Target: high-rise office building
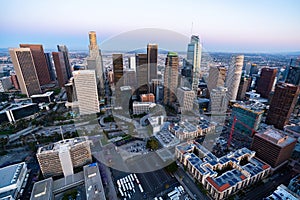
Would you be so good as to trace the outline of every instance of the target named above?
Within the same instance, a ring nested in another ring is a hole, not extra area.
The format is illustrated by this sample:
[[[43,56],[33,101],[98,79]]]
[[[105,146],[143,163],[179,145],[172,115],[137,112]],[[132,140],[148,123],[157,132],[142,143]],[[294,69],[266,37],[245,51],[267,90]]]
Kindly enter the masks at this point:
[[[149,92],[148,71],[148,66],[147,64],[148,62],[147,58],[147,54],[137,54],[136,57],[136,70],[137,80],[138,94],[146,94]]]
[[[211,91],[211,90],[216,88],[219,87],[223,87],[225,83],[226,73],[227,70],[226,69],[224,66],[211,66],[209,70],[209,74],[207,82],[207,86],[210,93]]]
[[[193,35],[191,37],[190,43],[188,44],[187,55],[187,62],[189,62],[193,67],[193,71],[192,85],[192,89],[197,95],[198,86],[200,75],[201,58],[202,52],[202,47],[200,43],[199,36]]]
[[[257,74],[258,74],[259,70],[257,64],[253,63],[251,65],[250,72],[250,76]]]
[[[212,89],[210,93],[210,111],[212,114],[213,115],[220,115],[225,114],[227,109],[228,103],[227,99],[226,101],[227,88],[223,87],[224,86],[219,86],[219,87]]]
[[[78,71],[74,71],[73,74],[76,93],[76,94],[78,101],[80,115],[93,114],[99,112],[100,112],[99,105],[98,94],[96,77],[95,72],[94,70],[80,70]]]
[[[36,155],[42,172],[44,177],[57,176],[63,174],[65,177],[74,174],[74,168],[82,166],[92,162],[92,159],[90,145],[90,141],[83,138],[70,138],[72,139],[64,140],[60,141],[53,144],[51,144],[39,148]]]
[[[192,84],[193,72],[192,73],[193,68],[192,64],[191,64],[185,59],[183,59],[183,65],[181,71],[181,75],[183,80],[183,84],[185,84],[182,86],[187,86],[187,87],[191,88]]]
[[[258,133],[255,134],[251,145],[251,149],[256,152],[256,156],[270,165],[274,168],[275,168],[280,165],[287,161],[288,161],[296,144],[296,139],[292,137],[285,135],[282,133],[274,129],[267,129],[266,131]]]
[[[178,85],[178,69],[179,61],[177,53],[171,52],[169,52],[167,56],[165,64],[164,81],[164,104],[170,105],[175,102],[176,102],[176,93]]]
[[[69,55],[68,48],[67,49],[66,45],[57,45],[57,48],[59,52],[62,52],[65,65],[68,79],[70,79],[72,76],[72,72],[70,63],[69,59]]]
[[[47,63],[48,68],[50,75],[50,77],[51,81],[55,81],[56,79],[55,71],[54,70],[51,57],[51,53],[45,53],[45,55]]]
[[[122,87],[124,83],[120,83],[119,81],[123,76],[123,55],[121,54],[112,54],[113,64],[114,79],[114,83],[116,86],[118,82],[119,88],[121,85]],[[123,80],[124,79],[120,80],[123,81]]]
[[[287,67],[288,71],[286,81],[284,82],[289,83],[296,85],[300,85],[300,58],[297,59],[291,59],[290,65],[291,66]]]
[[[237,96],[237,100],[244,100],[246,92],[249,90],[251,83],[252,79],[248,76],[242,76],[239,86]]]
[[[161,86],[162,84],[162,80],[160,79],[152,79],[151,83],[150,92],[154,94],[154,95],[156,98],[158,93],[157,92],[158,86]]]
[[[17,78],[17,76],[15,72],[10,72],[11,81],[15,89],[19,90],[20,88]]]
[[[276,69],[278,68],[274,68],[264,67],[266,68],[262,68],[259,80],[258,81],[256,91],[258,93],[264,98],[268,98],[274,84],[275,78],[278,70]]]
[[[95,70],[96,72],[97,83],[99,83],[100,89],[100,91],[103,91],[104,87],[104,83],[103,64],[101,52],[97,43],[96,32],[94,31],[90,31],[89,34],[89,56],[87,59],[87,69],[90,70]]]
[[[232,100],[236,100],[237,95],[240,81],[242,73],[242,69],[243,65],[244,57],[243,55],[236,55],[238,56],[233,56],[232,59],[230,66],[229,66],[227,74],[225,83],[225,87],[227,87],[228,91],[227,90],[227,95],[226,97],[228,101]]]
[[[131,69],[126,69],[125,68],[123,77],[124,85],[125,86],[129,86],[134,90],[136,89],[137,85],[136,74],[135,70]]]
[[[195,97],[195,92],[192,90],[186,87],[179,87],[181,88],[177,88],[177,96],[179,104],[180,104],[181,112],[185,111],[189,111],[193,110],[193,105]]]
[[[157,79],[157,65],[158,49],[158,45],[156,44],[148,44],[147,47],[147,51],[148,69],[148,81],[149,83],[153,80],[151,79]]]
[[[40,85],[50,84],[51,80],[46,59],[44,52],[43,46],[38,44],[20,44],[20,47],[23,48],[29,48],[32,54],[33,62],[34,60],[34,65],[36,69],[37,74]]]
[[[283,129],[285,125],[289,122],[289,119],[297,102],[299,94],[300,94],[300,86],[296,86],[292,84],[279,82],[276,86],[274,94],[270,103],[270,107],[268,113],[267,112],[266,123],[269,124],[274,125],[275,127],[279,129]]]
[[[52,52],[52,54],[56,71],[57,78],[59,87],[61,88],[65,86],[65,85],[68,81],[68,74],[67,74],[65,62],[64,57],[62,52]]]
[[[27,95],[27,97],[29,97],[34,94],[38,94],[41,93],[41,90],[39,81],[35,66],[32,55],[31,50],[28,48],[14,48],[9,50],[10,54],[14,67],[17,77],[18,82],[22,93]]]
[[[129,70],[130,69],[131,69],[135,71],[136,71],[136,57],[135,56],[132,56],[128,57]]]

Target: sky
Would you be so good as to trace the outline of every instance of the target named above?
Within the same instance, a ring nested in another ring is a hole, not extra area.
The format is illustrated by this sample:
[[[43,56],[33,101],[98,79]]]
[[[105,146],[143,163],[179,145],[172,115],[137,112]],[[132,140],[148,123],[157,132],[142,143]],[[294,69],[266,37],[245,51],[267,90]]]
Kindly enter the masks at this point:
[[[186,50],[188,41],[192,33],[200,36],[203,48],[209,51],[232,52],[291,52],[300,50],[300,1],[294,0],[175,0],[122,0],[118,1],[113,0],[12,0],[1,0],[0,23],[0,48],[16,47],[21,43],[36,43],[43,44],[45,49],[55,49],[57,44],[66,44],[70,50],[88,50],[88,32],[92,30],[97,31],[98,44],[102,50],[130,50],[137,48],[145,47],[148,42],[158,43],[160,47],[162,42],[164,48],[174,50]]]

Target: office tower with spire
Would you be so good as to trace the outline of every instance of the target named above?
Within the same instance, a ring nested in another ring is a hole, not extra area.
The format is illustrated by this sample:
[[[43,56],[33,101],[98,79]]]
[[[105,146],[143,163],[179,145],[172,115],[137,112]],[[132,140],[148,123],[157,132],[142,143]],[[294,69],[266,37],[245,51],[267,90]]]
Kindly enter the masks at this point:
[[[14,48],[9,50],[10,54],[14,67],[17,77],[17,78],[22,94],[26,94],[28,98],[29,97],[34,94],[40,94],[41,90],[39,81],[32,55],[31,50],[28,48]]]
[[[225,83],[225,87],[228,89],[226,97],[227,101],[234,100],[236,100],[239,86],[240,81],[242,73],[242,69],[243,65],[244,57],[243,55],[232,56],[232,60],[229,66],[227,74]]]
[[[286,83],[290,83],[296,85],[300,85],[300,57],[296,59],[291,59],[291,61],[289,67],[287,67],[288,73],[287,71],[287,76],[285,81]]]
[[[67,72],[66,67],[64,56],[62,52],[52,52],[52,54],[56,71],[57,78],[58,84],[60,88],[64,87],[65,85],[68,81],[68,76]]]
[[[176,102],[176,93],[178,85],[178,71],[179,61],[177,53],[173,52],[169,52],[166,59],[165,63],[164,80],[164,104],[169,105],[171,105]]]
[[[266,118],[266,123],[272,125],[277,128],[279,129],[283,129],[286,124],[287,124],[297,102],[299,94],[300,94],[300,86],[296,86],[292,84],[279,82],[280,83],[276,84],[275,90],[274,94],[270,103],[270,107]]]
[[[45,55],[47,63],[48,68],[50,75],[50,77],[51,81],[55,81],[56,79],[55,71],[54,71],[51,55],[51,53],[45,53]]]
[[[42,45],[38,44],[20,44],[20,48],[29,48],[31,52],[34,64],[37,74],[40,85],[50,84],[49,83],[51,82],[50,74],[49,72],[47,63],[46,58],[44,54],[44,50]]]
[[[63,55],[63,57],[65,65],[67,76],[69,80],[72,76],[72,72],[70,63],[69,58],[69,53],[68,49],[66,45],[57,45],[57,47],[58,51],[62,53]]]
[[[153,79],[157,79],[157,65],[158,49],[158,45],[156,44],[148,44],[147,47],[147,53],[148,71],[148,83],[150,83]]]
[[[113,64],[114,80],[114,84],[117,85],[117,82],[119,87],[124,85],[124,77],[122,80],[121,78],[123,77],[123,55],[121,54],[112,54]],[[122,83],[118,81],[120,81],[120,80],[121,79]]]
[[[277,75],[277,68],[264,67],[266,68],[262,68],[261,72],[257,85],[256,92],[260,94],[262,98],[268,98],[273,87],[276,75]]]
[[[79,70],[73,72],[74,81],[75,89],[78,101],[80,115],[93,114],[100,112],[99,105],[98,94],[96,77],[95,72],[95,70]]]
[[[202,47],[200,43],[199,36],[193,35],[191,37],[190,43],[188,44],[187,55],[187,62],[188,62],[192,65],[193,69],[192,72],[193,76],[192,81],[192,90],[196,92],[194,93],[197,94],[198,86],[200,75],[201,57],[202,51]]]
[[[89,34],[89,56],[87,59],[87,69],[90,70],[95,70],[96,72],[97,83],[98,83],[100,87],[100,91],[103,91],[104,87],[104,82],[103,65],[101,51],[97,43],[96,32],[94,31],[90,31]]]
[[[149,89],[148,74],[148,67],[147,62],[148,64],[147,58],[147,54],[137,54],[136,57],[136,71],[137,79],[138,95],[145,94],[149,93]]]

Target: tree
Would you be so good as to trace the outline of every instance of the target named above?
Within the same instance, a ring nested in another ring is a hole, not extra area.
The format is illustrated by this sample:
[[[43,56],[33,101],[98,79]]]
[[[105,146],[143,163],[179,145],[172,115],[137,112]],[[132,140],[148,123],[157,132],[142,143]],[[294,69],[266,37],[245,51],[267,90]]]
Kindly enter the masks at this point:
[[[157,150],[159,148],[159,144],[157,140],[153,139],[149,139],[146,144],[146,148],[153,150]]]
[[[178,167],[178,164],[177,166],[176,161],[172,162],[172,163],[165,167],[166,171],[168,171],[170,173],[175,173],[177,171]]]

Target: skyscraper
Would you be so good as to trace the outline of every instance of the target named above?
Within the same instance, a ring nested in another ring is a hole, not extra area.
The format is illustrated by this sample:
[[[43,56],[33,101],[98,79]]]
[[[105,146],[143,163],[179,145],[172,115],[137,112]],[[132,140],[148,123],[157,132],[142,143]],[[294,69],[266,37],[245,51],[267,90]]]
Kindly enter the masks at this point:
[[[276,69],[278,68],[274,68],[264,67],[266,68],[262,68],[259,80],[258,80],[256,92],[260,94],[262,98],[268,98],[274,84],[274,81],[278,70]]]
[[[39,44],[20,44],[20,47],[23,48],[29,48],[31,52],[34,63],[34,65],[36,69],[37,74],[40,85],[42,85],[49,84],[51,81],[50,74],[49,72],[47,63],[46,58],[44,54],[43,46]]]
[[[54,71],[52,62],[51,57],[51,53],[45,53],[45,55],[47,63],[48,68],[50,75],[50,77],[51,81],[55,81],[56,79],[55,71]]]
[[[129,57],[128,58],[129,68],[135,71],[136,71],[136,57],[135,56],[131,56]]]
[[[244,100],[246,92],[249,90],[251,83],[252,79],[250,77],[246,76],[243,76],[243,74],[239,85],[237,96],[237,100]]]
[[[52,52],[52,54],[55,66],[57,76],[58,84],[60,88],[65,86],[65,85],[68,81],[68,75],[66,70],[66,66],[63,53],[61,52]]]
[[[90,41],[89,48],[89,56],[87,59],[87,69],[90,70],[95,70],[96,72],[97,83],[99,83],[100,87],[100,91],[102,91],[104,87],[104,80],[103,67],[101,51],[99,48],[99,46],[97,44],[96,32],[94,31],[90,31],[89,34],[89,43]]]
[[[187,62],[189,62],[193,67],[193,73],[192,86],[192,90],[194,90],[196,95],[197,93],[198,86],[200,75],[201,57],[202,51],[202,47],[199,40],[199,36],[193,35],[191,37],[190,43],[188,44],[187,55]]]
[[[73,73],[75,88],[76,93],[78,101],[80,115],[90,114],[94,114],[95,113],[100,112],[99,105],[98,94],[96,77],[95,72],[94,70],[81,70],[77,71],[74,71]]]
[[[37,74],[32,55],[31,50],[28,48],[14,48],[9,50],[10,54],[14,67],[17,77],[18,82],[22,93],[27,95],[27,97],[29,97],[34,94],[38,94],[41,93],[41,90]]]
[[[72,77],[72,73],[71,66],[69,60],[69,56],[68,47],[67,49],[66,45],[57,45],[58,51],[63,53],[63,57],[66,69],[66,71],[68,79],[70,79]]]
[[[147,54],[137,54],[136,57],[136,70],[137,80],[138,94],[147,94],[149,91],[148,73],[147,58]]]
[[[156,44],[148,44],[147,47],[147,53],[148,71],[148,82],[149,84],[152,80],[153,79],[157,79],[157,63],[158,49],[158,45]]]
[[[119,86],[123,86],[125,84],[123,83],[118,83],[119,81],[123,76],[123,55],[121,54],[112,54],[113,64],[114,79],[114,83],[116,86],[117,82]]]
[[[291,59],[290,65],[291,66],[287,67],[288,71],[286,81],[284,82],[289,83],[296,85],[300,85],[300,58],[296,58],[298,59]]]
[[[211,66],[209,70],[209,74],[207,82],[207,86],[210,93],[211,91],[211,90],[221,86],[224,86],[225,82],[226,74],[227,69],[223,66]]]
[[[165,64],[164,81],[164,104],[169,105],[170,105],[176,101],[176,92],[178,84],[178,68],[179,62],[177,53],[173,52],[169,52],[167,56]]]
[[[224,86],[219,86],[219,87],[212,89],[210,93],[210,111],[212,115],[221,115],[226,113],[228,102],[226,99],[227,88],[223,87]]]
[[[276,86],[274,94],[270,103],[270,107],[268,113],[267,112],[266,123],[269,124],[274,125],[275,127],[279,129],[283,129],[285,125],[289,122],[289,119],[294,108],[297,102],[299,94],[300,94],[300,86],[296,86],[292,84],[279,82]]]
[[[193,110],[193,105],[195,97],[195,92],[192,90],[186,87],[179,87],[181,88],[177,88],[177,94],[179,105],[180,103],[181,112],[185,111],[189,111]]]
[[[228,101],[232,100],[236,100],[239,85],[241,77],[244,58],[244,56],[242,55],[236,55],[238,56],[233,56],[232,59],[230,66],[229,66],[226,78],[225,85],[227,88],[228,89],[226,98]]]

